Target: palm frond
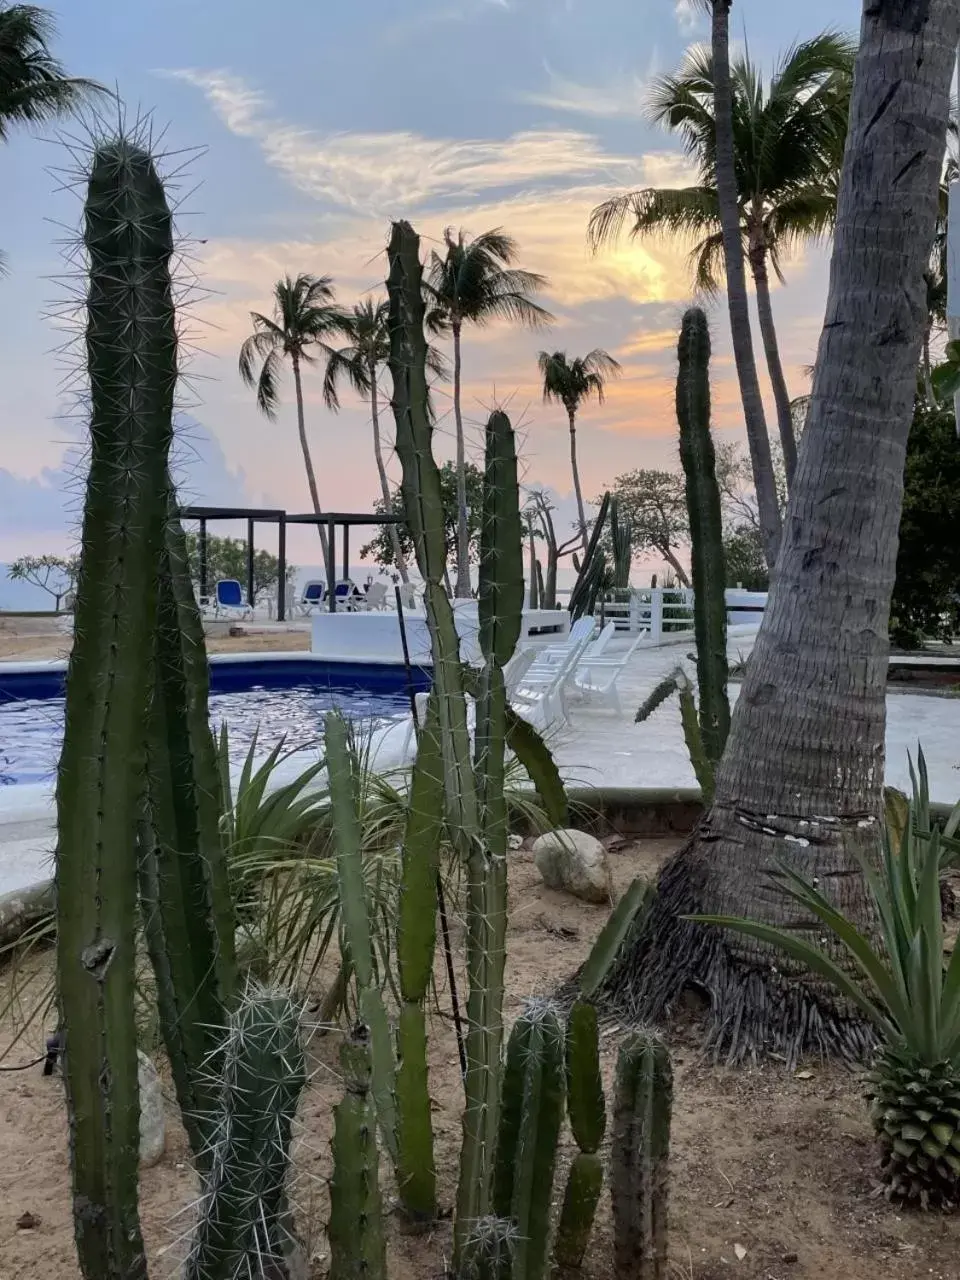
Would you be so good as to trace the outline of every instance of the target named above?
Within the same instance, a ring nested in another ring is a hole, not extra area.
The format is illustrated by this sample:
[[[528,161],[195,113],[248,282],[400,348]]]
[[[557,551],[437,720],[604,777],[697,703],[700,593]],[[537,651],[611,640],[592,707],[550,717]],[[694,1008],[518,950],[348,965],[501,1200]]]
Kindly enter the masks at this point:
[[[0,141],[5,141],[11,124],[37,124],[73,112],[92,96],[109,93],[105,88],[92,80],[67,76],[62,65],[51,53],[50,45],[56,33],[53,17],[48,11],[37,6],[15,4],[0,8]]]

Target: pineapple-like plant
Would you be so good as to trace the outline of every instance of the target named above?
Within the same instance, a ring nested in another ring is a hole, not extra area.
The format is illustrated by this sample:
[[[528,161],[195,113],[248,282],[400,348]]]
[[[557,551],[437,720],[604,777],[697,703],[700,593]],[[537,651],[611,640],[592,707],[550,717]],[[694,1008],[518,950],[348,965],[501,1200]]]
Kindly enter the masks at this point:
[[[801,937],[758,922],[725,917],[697,917],[699,922],[732,928],[780,948],[832,983],[877,1030],[880,1045],[866,1080],[871,1119],[881,1145],[882,1180],[889,1198],[924,1208],[950,1208],[960,1204],[960,946],[945,963],[940,875],[960,821],[959,805],[942,831],[931,820],[925,781],[915,782],[908,818],[895,836],[887,825],[879,869],[864,859],[862,867],[878,920],[876,941],[864,935],[811,884],[784,865],[776,874],[789,894],[823,924],[853,963],[846,968],[820,947]]]

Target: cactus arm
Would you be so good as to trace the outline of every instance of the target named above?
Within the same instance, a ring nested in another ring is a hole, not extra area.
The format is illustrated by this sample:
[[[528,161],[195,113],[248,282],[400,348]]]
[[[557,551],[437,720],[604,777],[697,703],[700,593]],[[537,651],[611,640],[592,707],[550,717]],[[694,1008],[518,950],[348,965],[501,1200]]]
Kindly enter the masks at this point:
[[[341,1047],[340,1055],[345,1089],[344,1097],[334,1109],[333,1176],[330,1186],[330,1280],[386,1280],[386,1261],[375,1127],[375,1111],[369,1090],[371,1069],[368,1033],[361,1025]]]
[[[86,340],[90,385],[91,458],[83,522],[82,562],[77,591],[76,638],[68,670],[64,737],[57,782],[57,981],[67,1048],[64,1061],[70,1127],[75,1229],[80,1267],[87,1280],[134,1280],[147,1274],[137,1210],[139,1111],[133,992],[137,898],[135,847],[144,769],[143,718],[149,674],[150,633],[155,609],[155,569],[163,534],[166,473],[177,370],[177,341],[169,265],[173,246],[171,215],[152,159],[135,141],[121,137],[96,146],[87,189],[84,236],[89,262]]]
[[[285,1193],[292,1125],[306,1078],[305,1062],[299,1027],[300,1011],[285,994],[255,987],[243,998],[231,1016],[223,1047],[218,1104],[209,1171],[204,1179],[199,1206],[198,1222],[183,1280],[232,1280],[241,1275],[287,1275],[282,1261],[287,1249],[289,1213]]]
[[[603,1163],[598,1155],[580,1151],[571,1164],[565,1189],[554,1248],[554,1261],[560,1268],[577,1269],[582,1265],[603,1186]]]
[[[513,1280],[541,1280],[546,1268],[549,1250],[552,1196],[557,1146],[563,1113],[564,1081],[562,1026],[554,1010],[547,1005],[530,1014],[532,1024],[527,1050],[520,1133],[517,1149],[511,1212],[518,1231]]]
[[[591,1155],[597,1152],[603,1139],[606,1121],[605,1105],[600,1068],[597,1012],[594,1006],[584,1001],[576,1001],[569,1012],[565,1045],[566,1055],[567,1107],[572,1132],[580,1150]]]
[[[389,1024],[380,991],[375,984],[375,974],[362,861],[362,840],[358,814],[357,778],[350,750],[347,726],[339,712],[329,712],[325,719],[325,742],[333,822],[336,833],[338,878],[342,929],[349,961],[357,981],[360,1015],[371,1033],[372,1085],[382,1137],[392,1160],[396,1163],[398,1157],[395,1088],[395,1060]]]
[[[208,674],[200,630],[200,660],[194,657],[195,636],[188,635],[181,624],[187,611],[176,577],[185,569],[171,549],[173,526],[171,518],[158,580],[158,609],[154,640],[153,691],[147,711],[147,796],[139,850],[140,897],[147,945],[154,971],[161,1027],[193,1156],[203,1168],[207,1156],[215,1103],[209,1091],[220,1028],[235,987],[234,931],[219,824],[220,790],[215,747],[207,716]]]
[[[420,1222],[436,1216],[436,1179],[430,1097],[428,1090],[427,1044],[424,1005],[432,973],[436,935],[436,879],[439,871],[444,801],[442,756],[436,695],[428,698],[426,720],[420,734],[411,787],[403,851],[403,871],[400,889],[397,954],[402,1005],[398,1025],[399,1064],[396,1079],[398,1151],[397,1181],[400,1197],[407,1215]]]
[[[600,542],[610,505],[610,492],[604,494],[587,547],[582,563],[574,555],[574,561],[578,574],[570,599],[568,607],[572,618],[576,619],[592,612],[604,573],[604,556]]]
[[[493,1191],[493,1212],[500,1218],[510,1217],[523,1106],[524,1081],[531,1034],[531,1020],[522,1016],[515,1021],[508,1039],[502,1081],[502,1099],[497,1143]]]
[[[678,346],[679,367],[676,394],[676,408],[680,431],[680,456],[685,476],[686,496],[691,535],[691,557],[701,733],[705,757],[714,769],[722,756],[729,730],[730,714],[727,690],[728,669],[726,647],[725,567],[720,496],[716,476],[714,448],[710,430],[709,333],[705,313],[699,308],[691,308],[684,314]]]
[[[712,802],[715,786],[714,762],[708,757],[704,739],[704,724],[702,715],[698,718],[692,691],[688,683],[684,680],[678,686],[681,720],[684,737],[691,763],[700,786],[704,804],[708,806]]]
[[[597,938],[579,974],[580,995],[583,1000],[591,1000],[603,985],[618,957],[626,939],[638,921],[643,918],[651,905],[655,890],[654,883],[636,877],[619,900]]]
[[[513,654],[521,632],[524,589],[522,554],[522,526],[514,435],[509,417],[497,409],[489,417],[486,429],[485,465],[481,532],[478,612],[481,648],[488,662],[504,666]]]
[[[617,1067],[610,1183],[614,1228],[614,1261],[617,1280],[668,1280],[667,1204],[669,1147],[672,1098],[672,1074],[669,1054],[660,1037],[648,1032],[635,1032],[621,1045]]]

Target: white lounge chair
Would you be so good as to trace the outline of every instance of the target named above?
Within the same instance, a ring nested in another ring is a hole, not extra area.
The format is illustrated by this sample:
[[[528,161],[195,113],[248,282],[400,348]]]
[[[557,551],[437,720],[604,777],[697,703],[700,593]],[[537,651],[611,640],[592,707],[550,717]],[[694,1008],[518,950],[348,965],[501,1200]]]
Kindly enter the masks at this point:
[[[617,685],[619,679],[634,653],[646,637],[641,632],[623,653],[605,658],[591,654],[589,645],[572,675],[571,682],[574,690],[588,703],[605,703],[618,712],[622,711]]]
[[[387,589],[384,583],[372,583],[367,589],[365,593],[366,606],[368,610],[381,610],[385,607],[387,596]]]
[[[556,719],[567,720],[568,712],[566,687],[590,640],[590,633],[582,628],[579,640],[559,656],[545,657],[538,653],[512,693],[511,702],[517,710],[538,727],[546,728]]]
[[[542,661],[559,661],[573,649],[582,649],[583,644],[592,640],[595,634],[596,626],[594,618],[585,616],[575,621],[562,641],[558,641],[541,647],[535,651],[537,660]]]

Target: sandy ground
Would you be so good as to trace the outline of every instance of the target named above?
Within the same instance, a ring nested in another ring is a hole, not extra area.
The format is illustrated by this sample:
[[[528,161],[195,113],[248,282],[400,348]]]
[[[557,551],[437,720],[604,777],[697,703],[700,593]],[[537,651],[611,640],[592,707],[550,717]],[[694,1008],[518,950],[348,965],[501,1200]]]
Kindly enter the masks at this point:
[[[309,631],[276,631],[237,635],[221,634],[208,635],[206,641],[208,652],[221,653],[280,651],[310,651],[310,636]],[[32,634],[0,626],[0,661],[62,659],[69,656],[70,638],[60,633]]]
[[[695,1013],[691,1010],[669,1030],[676,1077],[671,1166],[670,1232],[675,1277],[703,1280],[960,1280],[956,1219],[903,1213],[875,1195],[876,1154],[856,1077],[843,1069],[808,1062],[792,1075],[776,1063],[753,1069],[721,1069],[702,1059]],[[0,1280],[75,1280],[64,1102],[59,1078],[43,1078],[38,1069],[0,1075]],[[506,1014],[512,1021],[527,995],[546,993],[575,970],[606,918],[606,908],[586,905],[543,887],[528,851],[522,849],[512,860]],[[302,1106],[296,1152],[296,1199],[316,1278],[328,1274],[326,1224],[332,1109],[340,1094],[336,1065],[339,1030],[311,1038],[312,1081]],[[171,1103],[167,1152],[161,1163],[142,1176],[142,1213],[153,1277],[174,1275],[189,1217],[182,1212],[196,1192],[184,1141]],[[431,1022],[431,1078],[437,1159],[443,1206],[449,1210],[455,1193],[462,1099],[454,1034],[448,1017],[434,1015]],[[405,1235],[396,1216],[389,1223],[390,1280],[424,1280],[440,1276],[450,1253],[449,1217],[427,1236]],[[672,846],[666,841],[650,841],[610,848],[618,893],[638,874],[650,875]],[[612,1275],[609,1204],[605,1193],[584,1270],[587,1277],[604,1280]],[[604,1033],[602,1052],[608,1099],[621,1027]],[[573,1143],[565,1134],[554,1193],[560,1197]],[[449,1011],[449,995],[438,966],[439,1008]],[[22,1061],[34,1047],[20,1043],[6,1062]],[[454,948],[462,952],[462,932],[454,925]],[[390,1176],[382,1169],[382,1182],[390,1193]],[[29,1213],[33,1227],[17,1227]]]

